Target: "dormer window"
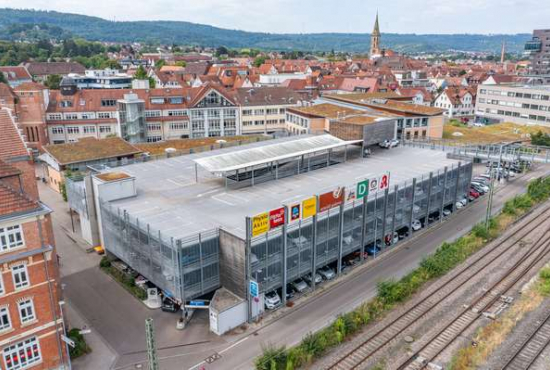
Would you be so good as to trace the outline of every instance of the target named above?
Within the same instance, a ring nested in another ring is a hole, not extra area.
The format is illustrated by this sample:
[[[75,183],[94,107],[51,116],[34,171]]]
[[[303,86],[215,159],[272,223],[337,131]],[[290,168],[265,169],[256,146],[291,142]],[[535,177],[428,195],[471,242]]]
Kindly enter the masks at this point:
[[[60,106],[63,108],[71,107],[73,106],[72,101],[66,100],[64,100],[60,102]]]

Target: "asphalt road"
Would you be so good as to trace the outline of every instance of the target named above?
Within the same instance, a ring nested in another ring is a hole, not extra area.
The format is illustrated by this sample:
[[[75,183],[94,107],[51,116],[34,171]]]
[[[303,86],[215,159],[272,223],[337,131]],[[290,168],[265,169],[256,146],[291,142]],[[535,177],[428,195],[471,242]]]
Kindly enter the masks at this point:
[[[253,333],[240,337],[230,345],[212,349],[210,352],[203,353],[173,354],[173,357],[163,359],[160,366],[164,369],[186,369],[190,368],[211,370],[248,369],[253,368],[253,359],[261,353],[263,347],[269,345],[285,345],[290,346],[298,343],[307,333],[319,330],[335,319],[340,314],[351,310],[376,295],[376,285],[378,281],[393,278],[398,279],[417,267],[420,261],[432,252],[445,241],[452,241],[469,231],[471,227],[485,218],[487,196],[454,215],[448,220],[428,230],[400,246],[397,250],[373,264],[355,271],[332,288],[294,308],[284,317],[265,326]],[[495,194],[493,203],[495,212],[501,208],[506,200],[515,195],[524,191],[528,181],[541,175],[550,173],[548,167],[541,168],[511,182],[502,188]],[[222,357],[209,365],[203,360],[216,352]]]

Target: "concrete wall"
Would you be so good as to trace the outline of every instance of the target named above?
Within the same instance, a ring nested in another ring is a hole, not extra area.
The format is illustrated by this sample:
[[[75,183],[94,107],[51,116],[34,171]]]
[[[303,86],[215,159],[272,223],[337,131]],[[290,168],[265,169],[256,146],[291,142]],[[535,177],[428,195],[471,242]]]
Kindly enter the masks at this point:
[[[396,136],[396,120],[389,120],[366,125],[363,128],[363,138],[365,146],[377,144],[386,140],[393,140]]]
[[[223,230],[220,230],[220,281],[221,285],[240,297],[246,297],[246,277],[245,273],[246,269],[245,241]]]
[[[210,310],[210,327],[211,331],[218,335],[222,335],[246,322],[248,313],[247,303],[244,299],[243,301],[236,305],[222,312],[218,312],[214,310]]]

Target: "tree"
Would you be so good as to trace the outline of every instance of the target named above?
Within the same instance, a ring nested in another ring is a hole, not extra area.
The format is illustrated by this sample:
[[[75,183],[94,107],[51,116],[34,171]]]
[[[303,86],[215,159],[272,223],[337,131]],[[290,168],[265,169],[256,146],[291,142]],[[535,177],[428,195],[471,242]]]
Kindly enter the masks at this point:
[[[546,134],[539,130],[539,131],[533,134],[531,134],[531,144],[533,145],[546,146],[550,146],[550,135]]]
[[[147,73],[144,67],[140,65],[137,69],[134,75],[134,79],[142,79],[140,80],[146,79],[148,78]]]
[[[8,82],[4,73],[2,72],[0,72],[0,83],[3,83],[8,84]]]
[[[60,83],[62,79],[61,75],[53,74],[52,75],[48,75],[44,83],[46,87],[47,87],[52,90],[58,90],[60,86]]]
[[[155,61],[155,67],[159,69],[163,67],[165,64],[166,66],[166,61],[164,59],[160,59],[157,61]]]
[[[229,51],[225,46],[221,46],[216,49],[216,56],[219,56],[226,55],[230,52]]]
[[[175,62],[175,65],[181,67],[186,67],[187,65],[188,64],[184,61],[179,61]]]
[[[255,67],[259,67],[263,64],[264,64],[267,58],[264,56],[257,56],[254,61],[253,64]]]

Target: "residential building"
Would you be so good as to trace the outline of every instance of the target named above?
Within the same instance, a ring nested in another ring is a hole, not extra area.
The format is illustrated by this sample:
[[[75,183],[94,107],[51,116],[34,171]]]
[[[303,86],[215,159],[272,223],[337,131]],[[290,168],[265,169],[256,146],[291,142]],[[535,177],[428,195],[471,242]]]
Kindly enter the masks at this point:
[[[288,108],[295,107],[301,104],[300,95],[291,90],[284,87],[265,87],[263,88],[243,88],[235,90],[235,99],[239,107],[239,115],[241,118],[241,134],[270,133],[285,131],[285,115]]]
[[[483,85],[479,85],[478,88],[475,110],[476,121],[485,123],[510,122],[521,124],[539,125],[550,126],[550,85]]]
[[[534,30],[532,39],[526,43],[525,48],[526,53],[530,55],[531,63],[529,71],[530,75],[539,79],[546,84],[550,83],[550,29],[542,29],[538,30]]]
[[[434,102],[434,107],[441,108],[446,110],[444,114],[449,118],[462,117],[474,117],[475,97],[475,93],[473,89],[462,87],[448,87],[440,94],[436,98]]]
[[[9,85],[13,88],[23,83],[32,82],[32,78],[28,71],[27,71],[25,67],[19,66],[0,66],[0,73],[2,73],[6,79]]]
[[[132,77],[125,73],[121,73],[116,70],[110,69],[106,69],[102,70],[86,70],[84,74],[69,73],[67,77],[62,78],[64,79],[72,79],[77,85],[78,89],[124,89],[131,88],[132,84]]]
[[[39,156],[44,165],[44,171],[47,182],[52,189],[61,193],[61,188],[65,181],[65,172],[67,171],[83,173],[88,171],[88,167],[112,161],[124,161],[133,158],[142,153],[142,151],[119,137],[111,137],[103,139],[99,139],[92,137],[87,137],[78,139],[78,142],[52,145],[45,145],[43,154]]]
[[[44,82],[49,75],[67,76],[70,74],[85,74],[85,67],[78,63],[74,62],[28,62],[21,65],[27,69],[27,70],[32,77],[34,81],[39,82]]]
[[[62,340],[64,330],[58,262],[54,243],[51,216],[51,209],[39,201],[34,169],[28,149],[12,118],[6,109],[0,109],[0,190],[0,282],[0,368],[10,370],[33,368],[47,370],[69,368],[68,347]]]

